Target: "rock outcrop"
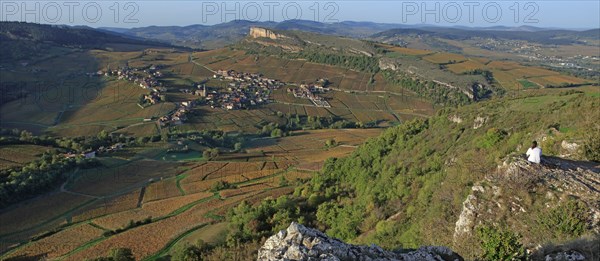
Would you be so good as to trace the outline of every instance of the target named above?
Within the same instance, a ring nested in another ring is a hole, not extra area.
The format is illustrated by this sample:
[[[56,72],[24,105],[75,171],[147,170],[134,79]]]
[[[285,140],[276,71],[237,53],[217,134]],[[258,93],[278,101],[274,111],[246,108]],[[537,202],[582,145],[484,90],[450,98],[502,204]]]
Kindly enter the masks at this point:
[[[277,33],[269,29],[262,28],[258,27],[251,27],[248,36],[247,40],[251,42],[259,44],[265,46],[271,46],[281,48],[286,51],[295,52],[302,50],[302,45],[305,43],[297,37]]]
[[[268,38],[274,40],[283,39],[288,37],[284,35],[278,34],[269,29],[257,27],[251,27],[250,29],[249,36],[253,38]]]
[[[600,164],[589,162],[581,162],[552,157],[544,157],[542,164],[529,163],[524,158],[512,158],[498,167],[497,171],[486,176],[485,180],[474,185],[471,193],[463,203],[463,209],[455,225],[455,239],[471,235],[473,230],[478,224],[496,222],[501,213],[505,213],[505,217],[509,219],[510,224],[515,225],[526,215],[535,215],[533,206],[524,199],[515,194],[515,189],[521,189],[540,196],[539,201],[543,203],[546,208],[553,208],[568,198],[575,198],[586,205],[590,219],[587,223],[592,231],[599,232],[600,216],[600,169]]]
[[[293,222],[288,228],[270,237],[258,251],[258,260],[263,261],[286,260],[323,260],[327,261],[344,260],[361,260],[365,261],[386,260],[434,260],[438,261],[447,260],[462,260],[461,257],[446,247],[422,247],[416,250],[398,252],[390,251],[386,251],[375,245],[367,246],[362,246],[347,244],[339,240],[331,238],[319,231]]]
[[[395,71],[399,70],[399,66],[398,65],[395,61],[394,59],[391,59],[383,57],[379,59],[379,66],[381,70],[385,70],[387,69]]]

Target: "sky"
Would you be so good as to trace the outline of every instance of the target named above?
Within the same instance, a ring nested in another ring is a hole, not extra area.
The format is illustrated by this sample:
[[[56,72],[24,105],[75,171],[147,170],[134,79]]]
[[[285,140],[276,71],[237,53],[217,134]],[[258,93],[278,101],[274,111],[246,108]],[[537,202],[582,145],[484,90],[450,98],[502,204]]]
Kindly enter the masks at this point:
[[[239,19],[255,21],[279,21],[293,19],[299,19],[323,22],[364,21],[413,25],[422,24],[445,26],[464,26],[479,27],[502,26],[528,26],[579,29],[600,28],[600,1],[412,1],[360,1],[356,0],[336,1],[209,1],[158,1],[154,0],[138,1],[118,1],[114,0],[86,1],[19,1],[3,0],[0,4],[0,21],[24,21],[51,24],[84,25],[94,27],[120,27],[127,28],[157,25],[163,26],[200,24],[211,25]]]

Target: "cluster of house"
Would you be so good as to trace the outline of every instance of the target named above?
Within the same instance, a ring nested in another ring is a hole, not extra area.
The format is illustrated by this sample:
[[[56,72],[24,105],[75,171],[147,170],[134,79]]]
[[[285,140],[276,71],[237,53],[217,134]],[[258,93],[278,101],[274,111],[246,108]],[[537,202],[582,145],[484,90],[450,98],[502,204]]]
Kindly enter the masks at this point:
[[[155,104],[165,99],[161,94],[161,92],[166,92],[167,90],[158,79],[164,75],[159,70],[161,65],[155,66],[154,65],[144,69],[126,67],[113,70],[109,69],[105,71],[99,70],[95,75],[99,76],[116,77],[120,80],[124,80],[135,83],[144,89],[150,89],[150,94],[144,96],[145,101],[151,104]],[[88,73],[89,76],[93,76],[93,73]]]
[[[103,146],[99,147],[97,150],[92,150],[83,152],[78,154],[70,152],[63,155],[67,158],[74,158],[78,156],[80,156],[87,159],[91,158],[95,158],[97,154],[111,153],[112,152],[121,150],[123,148],[124,144],[120,143],[117,143],[107,147]]]
[[[176,103],[176,109],[172,112],[166,115],[159,118],[158,121],[161,126],[174,125],[180,125],[187,121],[187,114],[197,105],[195,101],[184,101],[186,102]]]
[[[327,91],[327,89],[321,85],[315,84],[301,84],[299,88],[288,89],[287,91],[292,93],[296,98],[309,99],[315,106],[319,107],[323,107],[330,108],[330,104],[322,97],[317,94],[322,93]]]
[[[213,108],[220,107],[228,110],[241,109],[266,103],[269,101],[272,90],[278,89],[284,85],[283,83],[278,80],[267,78],[260,74],[238,72],[231,70],[218,70],[212,78],[231,81],[226,91],[220,92],[213,91],[207,92],[205,86],[200,95],[204,96],[208,104]]]

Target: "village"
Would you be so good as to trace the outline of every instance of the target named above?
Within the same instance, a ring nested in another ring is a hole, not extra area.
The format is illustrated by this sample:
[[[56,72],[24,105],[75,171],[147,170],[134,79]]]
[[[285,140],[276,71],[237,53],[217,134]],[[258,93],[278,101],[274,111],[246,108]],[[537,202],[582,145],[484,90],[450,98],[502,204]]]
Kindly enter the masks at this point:
[[[201,97],[198,99],[175,103],[175,109],[166,115],[158,118],[145,118],[145,122],[157,120],[161,127],[184,124],[188,119],[187,114],[196,106],[203,102],[212,108],[221,108],[227,110],[249,109],[270,102],[272,91],[282,87],[286,84],[278,80],[268,78],[256,73],[237,72],[233,70],[218,70],[212,77],[217,80],[229,82],[225,88],[213,88],[207,87],[208,80],[196,84],[190,89],[179,89],[180,92]],[[163,67],[157,64],[144,69],[125,67],[112,70],[100,71],[93,73],[88,73],[88,76],[96,76],[115,77],[119,80],[125,80],[136,84],[141,88],[151,91],[147,94],[141,95],[137,105],[142,108],[166,101],[166,94],[168,89],[159,79],[164,75],[158,70]],[[317,94],[327,92],[327,79],[319,79],[316,84],[301,84],[299,88],[287,89],[297,98],[309,99],[317,107],[331,107],[329,103],[322,97]]]
[[[221,92],[213,91],[206,93],[205,85],[203,90],[207,103],[213,108],[220,107],[229,110],[244,109],[263,104],[268,103],[270,99],[271,92],[282,87],[284,84],[278,80],[267,78],[260,74],[238,72],[231,70],[218,70],[213,76],[214,79],[218,79],[222,81],[231,81],[228,85],[227,92]]]
[[[153,65],[145,69],[131,68],[127,66],[123,68],[119,68],[114,70],[109,69],[105,72],[101,70],[96,73],[97,76],[113,77],[117,77],[118,80],[125,80],[136,84],[141,88],[151,90],[148,94],[141,95],[137,105],[143,108],[166,101],[166,95],[164,94],[168,89],[158,80],[164,75],[158,70],[163,67],[159,65]],[[186,102],[175,103],[176,107],[173,111],[166,115],[157,119],[158,123],[162,126],[175,125],[179,125],[187,120],[186,114],[198,103],[195,101],[184,101]],[[201,91],[194,91],[194,95],[202,96]],[[150,121],[155,120],[152,118],[147,118],[143,121]],[[183,89],[182,92],[190,92],[186,89]],[[89,76],[93,76],[95,74],[88,74]]]
[[[323,93],[327,91],[327,88],[323,87],[323,85],[309,84],[301,84],[299,88],[288,89],[288,93],[292,93],[296,98],[309,99],[316,107],[320,107],[329,108],[331,107],[329,103],[323,97],[316,95],[319,93]]]
[[[95,158],[98,154],[102,154],[109,153],[121,150],[125,145],[122,143],[117,143],[110,146],[102,146],[100,147],[96,150],[90,150],[79,153],[78,153],[69,152],[62,155],[66,158],[72,158],[81,157],[87,159]]]

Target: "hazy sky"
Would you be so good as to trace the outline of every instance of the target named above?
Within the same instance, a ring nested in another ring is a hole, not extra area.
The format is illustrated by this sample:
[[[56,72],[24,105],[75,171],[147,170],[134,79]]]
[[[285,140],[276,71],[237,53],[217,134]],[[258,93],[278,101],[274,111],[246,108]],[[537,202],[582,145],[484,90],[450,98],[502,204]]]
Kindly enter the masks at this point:
[[[366,21],[405,24],[428,24],[446,26],[458,25],[484,27],[501,25],[508,26],[519,26],[526,25],[544,27],[577,28],[600,28],[600,1],[468,1],[359,1],[355,0],[339,1],[182,1],[33,1],[17,1],[3,0],[0,4],[0,21],[23,21],[53,24],[86,25],[94,27],[138,27],[154,25],[171,25],[214,24],[239,19],[259,21],[278,21],[292,19],[300,19],[324,22],[351,21]]]

